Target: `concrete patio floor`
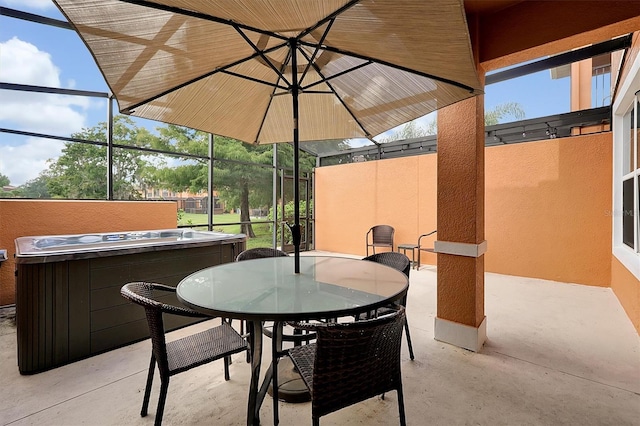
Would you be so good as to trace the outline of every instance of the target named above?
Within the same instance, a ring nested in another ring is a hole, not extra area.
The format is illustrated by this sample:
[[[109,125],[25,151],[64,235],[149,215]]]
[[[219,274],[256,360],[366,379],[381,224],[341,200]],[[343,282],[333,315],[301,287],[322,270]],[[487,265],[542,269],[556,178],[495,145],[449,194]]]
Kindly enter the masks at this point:
[[[411,425],[640,425],[640,338],[610,289],[486,273],[485,300],[488,339],[481,353],[474,353],[434,340],[433,331],[436,312],[436,267],[424,265],[420,271],[412,270],[407,312],[416,359],[411,361],[403,340],[402,364],[407,422]],[[150,344],[148,340],[35,375],[21,376],[17,369],[15,325],[5,318],[0,328],[0,425],[153,425],[158,386],[152,392],[149,415],[143,419],[139,416],[150,353]],[[165,425],[201,424],[242,425],[246,423],[246,405],[250,370],[242,353],[233,357],[230,381],[224,382],[222,362],[215,362],[172,377],[164,417]],[[397,396],[392,391],[383,400],[377,397],[321,418],[322,425],[398,425]],[[310,404],[280,403],[280,425],[311,424]],[[272,424],[272,399],[267,396],[261,410],[262,424]],[[177,337],[209,325],[202,323],[169,334]]]

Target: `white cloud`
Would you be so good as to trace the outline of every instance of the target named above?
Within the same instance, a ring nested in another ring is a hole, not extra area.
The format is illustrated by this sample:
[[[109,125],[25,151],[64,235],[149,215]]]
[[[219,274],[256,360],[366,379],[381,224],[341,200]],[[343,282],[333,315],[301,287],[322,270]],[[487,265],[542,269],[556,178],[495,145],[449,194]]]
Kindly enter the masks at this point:
[[[40,50],[32,44],[21,40],[15,36],[8,41],[0,43],[0,80],[4,82],[37,85],[60,88],[60,81],[59,77],[60,71],[54,64],[49,53]]]
[[[0,3],[3,3],[11,7],[18,7],[22,9],[27,8],[44,10],[50,8],[55,7],[51,0],[4,0]]]
[[[0,121],[4,127],[44,134],[68,136],[72,133],[81,130],[85,123],[85,113],[74,110],[71,106],[77,106],[88,107],[89,103],[87,99],[58,95],[10,91],[0,92]]]
[[[85,97],[7,90],[0,90],[0,127],[43,134],[69,136],[85,127],[87,111],[92,105],[90,98]],[[60,88],[60,70],[54,63],[49,53],[40,50],[34,45],[15,37],[0,43],[0,82],[13,83]],[[14,186],[36,177],[46,166],[46,159],[57,158],[63,143],[55,140],[17,137],[4,133],[0,135],[0,147],[2,154],[0,161],[0,173],[8,176]]]
[[[12,185],[17,186],[35,178],[44,170],[48,168],[47,160],[52,159],[57,159],[60,155],[61,151],[64,146],[64,142],[50,139],[34,138],[27,138],[24,143],[12,141],[9,146],[3,144],[2,149],[2,156],[0,156],[0,173],[9,177]],[[11,136],[4,134],[2,139],[7,139]]]
[[[86,109],[90,107],[90,99],[85,97],[59,95],[7,90],[0,92],[0,121],[9,121],[3,126],[40,133],[62,135],[68,135],[73,132],[78,131],[85,125]],[[0,81],[13,83],[61,88],[59,76],[60,71],[53,62],[49,53],[40,50],[35,46],[15,37],[5,42],[0,42]]]

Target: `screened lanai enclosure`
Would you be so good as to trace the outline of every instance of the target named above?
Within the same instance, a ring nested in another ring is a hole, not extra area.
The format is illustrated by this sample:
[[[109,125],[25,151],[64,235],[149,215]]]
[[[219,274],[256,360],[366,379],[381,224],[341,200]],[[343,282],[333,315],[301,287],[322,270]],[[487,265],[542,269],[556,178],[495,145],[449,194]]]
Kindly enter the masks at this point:
[[[40,101],[64,99],[76,109],[91,104],[92,116],[82,127],[69,130],[63,126],[37,127],[16,121],[3,122],[0,127],[5,144],[0,145],[1,155],[6,159],[0,177],[5,176],[0,194],[2,198],[110,200],[171,200],[176,202],[177,226],[242,233],[248,236],[248,246],[279,246],[292,251],[292,237],[289,228],[294,216],[294,199],[293,146],[287,143],[274,145],[248,145],[237,140],[155,121],[117,114],[113,95],[108,92],[104,83],[85,90],[25,84],[19,81],[0,81],[0,90],[9,97]],[[486,146],[509,144],[571,136],[575,129],[593,126],[593,131],[608,131],[611,122],[610,89],[611,52],[624,55],[631,44],[631,36],[626,36],[580,49],[487,74],[485,101]],[[434,113],[374,137],[303,142],[300,146],[300,195],[301,251],[314,249],[314,168],[416,155],[427,155],[437,152],[437,117]],[[510,90],[509,85],[527,78],[543,78],[549,85],[549,89],[565,99],[550,115],[536,116],[536,110],[512,91],[513,98],[506,101],[497,94]],[[77,55],[77,61],[91,63],[92,59],[69,24],[58,14],[43,16],[1,7],[0,19],[22,20],[46,27],[46,31],[65,32],[70,44],[70,55]],[[570,105],[570,64],[593,57],[592,91],[594,95],[591,109],[577,110]],[[34,162],[38,166],[24,177],[14,178],[13,166],[34,155],[34,145],[49,155]]]

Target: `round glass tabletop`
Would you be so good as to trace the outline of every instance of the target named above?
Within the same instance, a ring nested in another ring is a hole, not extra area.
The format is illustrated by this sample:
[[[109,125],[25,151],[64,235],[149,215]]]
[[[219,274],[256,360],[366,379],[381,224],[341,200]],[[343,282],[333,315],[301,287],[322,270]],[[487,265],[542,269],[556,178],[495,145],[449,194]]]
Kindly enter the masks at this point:
[[[408,289],[408,279],[402,272],[378,263],[350,258],[319,256],[301,256],[300,261],[300,274],[294,274],[294,257],[277,257],[234,262],[203,269],[184,278],[177,286],[177,295],[182,302],[196,310],[218,316],[245,319],[276,320],[291,320],[318,319],[348,315],[374,309],[403,297]]]

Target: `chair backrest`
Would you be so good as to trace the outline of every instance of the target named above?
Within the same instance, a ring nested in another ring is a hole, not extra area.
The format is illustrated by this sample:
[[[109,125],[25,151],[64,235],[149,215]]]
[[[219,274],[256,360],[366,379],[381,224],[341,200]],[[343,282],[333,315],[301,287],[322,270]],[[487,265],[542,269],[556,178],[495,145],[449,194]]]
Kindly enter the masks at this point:
[[[121,294],[125,299],[144,307],[148,324],[154,356],[162,373],[169,374],[164,324],[163,323],[163,312],[184,316],[205,318],[206,316],[188,308],[174,305],[167,303],[162,299],[169,295],[176,292],[176,288],[160,284],[145,282],[133,282],[124,285],[121,289]]]
[[[418,239],[418,246],[421,247],[422,245],[422,239],[425,238],[432,236],[434,236],[437,233],[437,230],[434,230],[427,233],[420,235]]]
[[[317,327],[316,351],[313,374],[313,391],[312,408],[314,416],[321,416],[375,396],[393,390],[401,389],[400,349],[405,317],[404,307],[400,307],[392,313],[374,319],[344,323],[325,323]]]
[[[253,249],[248,249],[238,254],[235,261],[240,261],[254,259],[274,257],[284,257],[289,255],[285,252],[277,249],[271,248],[251,248]]]
[[[411,265],[410,259],[405,255],[401,253],[395,252],[382,252],[384,253],[379,253],[368,256],[362,259],[365,260],[380,263],[398,270],[402,272],[409,278]]]
[[[388,244],[393,247],[394,228],[389,225],[376,225],[371,228],[369,232],[371,235],[372,240],[371,241],[372,244]]]

